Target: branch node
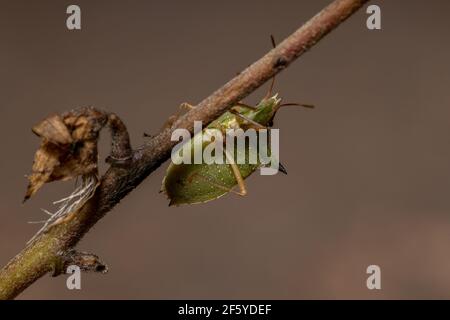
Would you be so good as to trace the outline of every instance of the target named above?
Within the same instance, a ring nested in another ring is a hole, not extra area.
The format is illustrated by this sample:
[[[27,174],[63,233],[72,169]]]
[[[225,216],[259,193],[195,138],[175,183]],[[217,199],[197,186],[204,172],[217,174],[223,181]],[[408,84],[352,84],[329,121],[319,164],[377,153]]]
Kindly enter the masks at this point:
[[[60,252],[55,260],[52,277],[55,277],[66,273],[67,268],[72,265],[80,267],[81,271],[87,272],[106,273],[108,272],[108,268],[106,264],[102,262],[98,256],[94,254],[83,252],[79,252],[72,249],[67,252]]]
[[[286,59],[283,57],[278,57],[274,63],[273,66],[274,69],[278,70],[286,68],[288,63],[287,59]]]

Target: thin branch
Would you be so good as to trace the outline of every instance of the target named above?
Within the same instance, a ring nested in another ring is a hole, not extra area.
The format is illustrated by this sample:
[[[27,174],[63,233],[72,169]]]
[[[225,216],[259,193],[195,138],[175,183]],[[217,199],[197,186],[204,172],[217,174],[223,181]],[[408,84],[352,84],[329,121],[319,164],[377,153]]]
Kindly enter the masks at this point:
[[[76,213],[73,218],[54,226],[44,233],[9,262],[0,272],[0,299],[12,299],[45,274],[56,270],[57,266],[64,265],[67,260],[61,260],[62,254],[72,252],[73,248],[90,229],[125,196],[170,157],[171,150],[176,142],[171,141],[171,133],[176,128],[184,128],[193,132],[193,121],[201,121],[205,124],[215,119],[233,105],[251,93],[276,74],[286,68],[296,59],[365,4],[369,0],[336,0],[260,59],[203,101],[195,108],[174,122],[171,128],[164,129],[157,135],[150,139],[148,143],[133,152],[131,159],[129,153],[130,147],[127,134],[123,140],[115,138],[110,159],[111,166],[102,178],[100,184],[95,193]],[[113,122],[109,127],[119,129],[114,132],[124,132],[120,122]]]

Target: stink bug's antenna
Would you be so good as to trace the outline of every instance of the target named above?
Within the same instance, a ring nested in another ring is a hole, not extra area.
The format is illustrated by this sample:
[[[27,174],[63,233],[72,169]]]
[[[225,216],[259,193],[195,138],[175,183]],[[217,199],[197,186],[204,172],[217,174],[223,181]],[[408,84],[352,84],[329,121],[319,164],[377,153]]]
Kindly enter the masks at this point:
[[[276,42],[273,35],[270,35],[272,46],[274,49],[276,46]]]
[[[279,104],[276,108],[275,112],[277,112],[281,107],[292,106],[297,106],[312,109],[316,106],[309,104],[292,103],[282,103],[284,104]]]
[[[279,106],[279,107],[292,106],[298,106],[312,109],[316,106],[309,104],[292,103],[284,103],[280,105]]]
[[[265,97],[265,99],[271,98],[273,89],[275,83],[275,79],[276,77],[275,74],[272,78],[270,86],[268,91]],[[273,35],[270,35],[272,47],[274,48],[276,47],[276,43]]]

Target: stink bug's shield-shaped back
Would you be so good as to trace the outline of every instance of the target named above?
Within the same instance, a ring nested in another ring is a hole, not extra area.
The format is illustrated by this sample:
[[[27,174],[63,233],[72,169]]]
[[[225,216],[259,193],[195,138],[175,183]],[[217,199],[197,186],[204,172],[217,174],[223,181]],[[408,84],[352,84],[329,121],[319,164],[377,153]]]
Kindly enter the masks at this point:
[[[245,187],[240,193],[233,190],[236,185],[242,187],[243,181],[261,166],[258,149],[250,143],[246,143],[244,148],[239,148],[235,140],[232,157],[223,146],[224,163],[220,164],[216,163],[208,164],[204,162],[199,164],[171,163],[164,178],[162,189],[170,200],[170,205],[191,204],[207,202],[218,198],[231,191],[245,196]],[[230,129],[259,129],[264,128],[271,123],[280,103],[276,95],[260,102],[256,108],[240,104],[234,107],[214,121],[199,134],[204,134],[207,129],[216,129],[225,134]],[[191,154],[192,160],[196,144],[201,144],[200,149],[204,150],[211,142],[205,142],[202,138],[194,137],[187,144],[187,152]],[[241,156],[246,160],[242,163],[236,163]],[[258,161],[248,161],[254,158]],[[231,163],[226,163],[227,158]]]

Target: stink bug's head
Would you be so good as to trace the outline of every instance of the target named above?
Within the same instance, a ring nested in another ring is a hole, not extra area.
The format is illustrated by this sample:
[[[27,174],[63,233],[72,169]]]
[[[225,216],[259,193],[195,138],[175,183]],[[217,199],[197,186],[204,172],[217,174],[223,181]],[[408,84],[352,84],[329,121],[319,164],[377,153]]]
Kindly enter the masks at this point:
[[[279,108],[281,101],[280,97],[278,99],[278,94],[272,95],[274,96],[263,98],[259,104],[258,104],[253,116],[254,121],[255,121],[262,125],[270,127],[272,126],[275,115]]]
[[[281,103],[281,99],[278,97],[278,93],[274,95],[269,97],[265,97],[257,106],[256,110],[252,111],[255,113],[252,116],[253,120],[264,126],[271,127],[273,126],[273,121],[276,114],[281,107],[290,106],[299,106],[309,108],[314,108],[314,106],[309,104],[287,103]]]

